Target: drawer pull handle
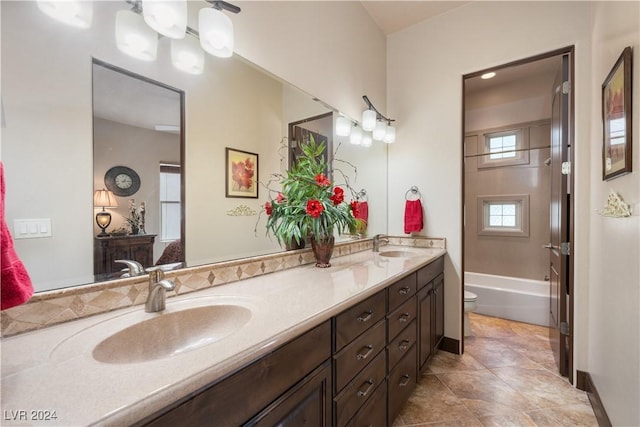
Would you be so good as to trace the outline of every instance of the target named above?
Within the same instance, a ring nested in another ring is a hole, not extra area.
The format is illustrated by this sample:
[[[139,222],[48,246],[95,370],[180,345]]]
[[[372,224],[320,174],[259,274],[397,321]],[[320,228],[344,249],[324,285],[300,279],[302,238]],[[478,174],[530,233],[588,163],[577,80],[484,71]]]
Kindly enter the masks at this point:
[[[399,387],[404,387],[408,385],[410,381],[410,376],[406,374],[401,377],[401,380],[399,384]]]
[[[411,289],[408,287],[404,287],[398,290],[399,294],[403,295],[407,295],[410,291]]]
[[[372,345],[368,345],[364,347],[363,348],[360,353],[357,354],[356,359],[359,360],[363,360],[367,358],[372,352],[373,351],[373,347]]]
[[[366,385],[366,389],[362,391],[362,389],[357,392],[357,396],[362,397],[366,397],[372,389],[374,385],[374,383],[373,379],[369,379],[363,383],[363,387],[364,386]]]
[[[398,320],[400,321],[398,322],[402,322],[404,323],[408,321],[408,319],[412,316],[408,313],[405,313],[401,315]]]
[[[409,340],[402,340],[398,345],[399,349],[403,351],[407,350],[409,346],[410,342]]]
[[[372,317],[373,313],[374,312],[370,310],[361,314],[357,319],[357,320],[361,322],[365,322],[369,321]]]

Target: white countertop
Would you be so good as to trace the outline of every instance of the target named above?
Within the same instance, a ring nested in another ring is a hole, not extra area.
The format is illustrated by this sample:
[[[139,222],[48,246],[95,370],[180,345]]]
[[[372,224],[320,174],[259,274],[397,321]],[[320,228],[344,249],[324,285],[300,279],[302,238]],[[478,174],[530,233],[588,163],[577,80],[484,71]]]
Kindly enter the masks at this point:
[[[145,313],[143,305],[99,315],[8,338],[1,340],[1,404],[2,412],[1,425],[127,425],[159,410],[182,397],[238,369],[382,289],[400,277],[418,269],[445,253],[444,249],[431,249],[385,246],[382,251],[397,249],[412,251],[417,255],[407,258],[392,258],[366,251],[332,259],[330,268],[316,268],[313,264],[248,279],[168,299],[163,313]],[[241,305],[251,310],[251,319],[233,334],[215,343],[173,356],[157,360],[130,364],[113,364],[98,362],[92,356],[94,345],[129,324],[194,306],[226,303]],[[33,419],[46,414],[55,412],[56,419],[47,421]]]

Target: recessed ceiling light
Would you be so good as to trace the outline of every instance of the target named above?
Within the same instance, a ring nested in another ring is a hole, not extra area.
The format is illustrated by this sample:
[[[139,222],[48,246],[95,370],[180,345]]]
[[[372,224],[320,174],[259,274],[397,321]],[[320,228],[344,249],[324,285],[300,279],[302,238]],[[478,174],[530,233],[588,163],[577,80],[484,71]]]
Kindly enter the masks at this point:
[[[489,72],[482,75],[481,76],[482,79],[490,79],[494,77],[495,77],[496,73],[494,72]]]

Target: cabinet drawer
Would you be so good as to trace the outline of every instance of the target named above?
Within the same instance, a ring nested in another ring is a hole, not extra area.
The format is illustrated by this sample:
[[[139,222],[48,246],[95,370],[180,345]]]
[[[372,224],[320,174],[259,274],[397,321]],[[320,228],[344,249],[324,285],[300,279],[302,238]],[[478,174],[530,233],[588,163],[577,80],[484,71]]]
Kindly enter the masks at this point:
[[[393,370],[389,373],[388,386],[388,409],[389,421],[388,425],[392,425],[395,419],[408,399],[416,384],[417,371],[416,362],[416,348],[414,345],[410,350]]]
[[[383,319],[385,315],[385,291],[382,291],[377,294],[349,309],[339,315],[335,318],[335,351],[338,352],[355,338],[373,325],[379,320]]]
[[[426,266],[417,271],[417,286],[419,290],[423,287],[444,271],[444,256],[442,256],[437,259]]]
[[[416,341],[416,320],[413,320],[410,325],[400,332],[400,333],[387,347],[389,371],[390,369],[391,371],[404,355],[409,351]]]
[[[411,298],[387,316],[388,332],[389,340],[393,340],[402,329],[403,329],[416,318],[416,298]]]
[[[416,274],[414,273],[400,280],[388,288],[389,296],[389,311],[393,310],[405,301],[410,297],[414,295],[417,289],[416,280]]]
[[[386,358],[385,351],[379,353],[373,361],[345,387],[343,391],[338,394],[335,399],[335,414],[337,426],[344,426],[353,416],[358,410],[374,393],[377,387],[385,381]]]
[[[376,390],[373,395],[360,409],[357,413],[347,425],[349,427],[386,427],[387,413],[387,388],[386,381],[384,381]]]
[[[336,377],[335,382],[336,389],[338,392],[360,371],[382,350],[385,348],[385,321],[380,321],[372,328],[358,338],[334,356]]]

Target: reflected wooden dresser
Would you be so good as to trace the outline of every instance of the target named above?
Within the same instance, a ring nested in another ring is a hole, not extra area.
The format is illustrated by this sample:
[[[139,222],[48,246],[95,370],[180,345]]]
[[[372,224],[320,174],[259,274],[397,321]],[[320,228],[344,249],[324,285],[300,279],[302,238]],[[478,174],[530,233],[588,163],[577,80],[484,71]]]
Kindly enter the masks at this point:
[[[138,261],[142,266],[147,267],[153,265],[153,246],[156,234],[143,234],[137,235],[94,237],[94,274],[97,280],[115,277],[119,277],[119,273],[126,265],[119,263],[115,263],[115,260],[124,259]]]

